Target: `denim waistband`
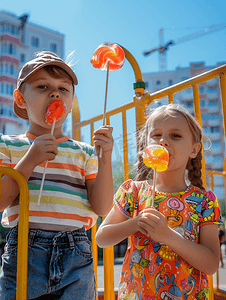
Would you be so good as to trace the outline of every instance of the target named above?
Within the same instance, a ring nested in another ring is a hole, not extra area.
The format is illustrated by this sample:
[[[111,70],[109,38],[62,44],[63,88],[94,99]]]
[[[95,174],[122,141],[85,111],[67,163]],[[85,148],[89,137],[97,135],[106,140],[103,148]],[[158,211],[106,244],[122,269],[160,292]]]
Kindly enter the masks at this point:
[[[28,240],[28,246],[32,246],[35,242],[46,244],[49,244],[54,246],[57,244],[69,244],[70,248],[74,248],[74,244],[78,241],[80,241],[84,240],[88,238],[84,227],[71,231],[67,231],[55,232],[36,229],[29,229]],[[10,230],[10,237],[18,238],[18,226],[15,227]]]

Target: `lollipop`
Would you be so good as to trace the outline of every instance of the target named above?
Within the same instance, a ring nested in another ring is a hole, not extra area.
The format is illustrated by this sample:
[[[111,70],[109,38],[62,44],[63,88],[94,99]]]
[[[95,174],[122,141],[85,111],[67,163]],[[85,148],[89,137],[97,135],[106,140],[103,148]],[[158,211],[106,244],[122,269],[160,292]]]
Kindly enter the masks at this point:
[[[66,105],[63,101],[59,100],[53,100],[48,106],[46,112],[46,118],[45,122],[48,124],[53,124],[55,120],[56,121],[57,121],[63,116],[66,111]]]
[[[109,74],[109,70],[112,71],[120,69],[123,66],[125,58],[125,54],[123,50],[119,45],[112,43],[107,43],[99,46],[95,51],[92,57],[91,62],[94,67],[103,70],[107,70],[106,84],[105,95],[104,109],[103,118],[103,125],[105,125],[106,106],[107,100],[108,80]],[[100,157],[102,157],[102,148],[100,148]]]
[[[107,66],[109,62],[109,70],[112,71],[120,69],[123,66],[125,58],[125,55],[123,50],[119,45],[111,43],[107,43],[99,46],[95,51],[92,57],[91,62],[95,68],[98,68],[102,70],[107,70]]]
[[[166,148],[163,147],[159,145],[150,145],[144,149],[143,154],[143,161],[146,166],[153,169],[154,170],[153,179],[153,183],[152,200],[151,207],[154,207],[155,183],[156,179],[156,171],[158,172],[162,172],[166,170],[167,170],[168,166],[169,158],[169,154]],[[148,200],[146,204],[146,207],[150,206],[150,200]]]
[[[52,123],[51,134],[52,135],[53,135],[55,124],[59,119],[63,117],[63,116],[66,111],[66,105],[63,101],[59,100],[52,100],[54,101],[50,102],[47,108],[45,118],[46,116],[45,121],[46,123],[51,125]],[[45,163],[45,165],[42,179],[39,196],[37,204],[39,206],[42,193],[43,186],[45,178],[46,171],[48,162],[47,160]]]

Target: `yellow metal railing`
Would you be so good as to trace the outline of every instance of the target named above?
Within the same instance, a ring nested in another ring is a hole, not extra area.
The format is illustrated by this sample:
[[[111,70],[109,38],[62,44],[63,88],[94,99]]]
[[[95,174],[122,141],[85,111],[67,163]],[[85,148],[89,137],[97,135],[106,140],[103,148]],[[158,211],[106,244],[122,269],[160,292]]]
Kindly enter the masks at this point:
[[[168,96],[168,103],[174,103],[174,94],[192,87],[193,93],[195,117],[202,128],[202,126],[199,91],[199,85],[214,78],[220,78],[220,85],[223,113],[224,133],[226,128],[226,65],[224,65],[174,85],[158,91],[151,94],[145,91],[144,81],[143,81],[141,72],[139,66],[134,58],[129,51],[122,47],[124,50],[126,58],[132,66],[135,76],[135,85],[134,83],[135,95],[133,101],[108,111],[107,111],[106,115],[109,125],[110,123],[110,117],[118,114],[122,114],[122,130],[124,162],[124,180],[127,180],[129,171],[128,156],[127,130],[126,117],[126,112],[134,107],[136,111],[136,127],[138,130],[140,126],[144,124],[147,107],[154,101]],[[110,300],[114,300],[114,287],[112,284],[113,277],[112,273],[114,261],[113,260],[112,247],[104,248],[104,276],[105,284],[104,299]],[[80,117],[73,112],[73,138],[80,136],[80,128],[90,125],[91,143],[93,146],[92,136],[95,123],[103,118],[103,114],[98,115],[84,121],[80,122]],[[95,240],[96,226],[92,228],[92,235],[94,258],[94,266],[97,268],[97,253]],[[206,187],[206,180],[204,148],[203,148],[202,175],[204,187]],[[211,290],[211,299],[213,299],[213,291],[212,276],[210,276]],[[78,108],[78,104],[74,106]],[[97,269],[95,269],[96,274],[97,273]]]
[[[17,283],[16,300],[27,300],[27,276],[28,254],[28,239],[29,217],[29,191],[27,182],[22,174],[16,170],[8,167],[0,166],[0,180],[4,175],[12,177],[17,183],[19,187],[20,192],[19,205],[19,212],[18,237],[18,242],[17,265]],[[1,191],[1,179],[0,181],[0,193]]]
[[[224,182],[225,194],[226,196],[226,157],[224,160],[223,172],[219,172],[210,170],[207,171],[208,176],[209,174],[210,182],[210,188],[213,192],[214,188],[214,181],[213,176],[223,176],[224,178]],[[219,296],[226,297],[226,292],[220,289],[219,284],[219,271],[217,271],[216,274],[216,285],[213,289],[215,294],[216,292]],[[226,204],[225,207],[226,209]]]

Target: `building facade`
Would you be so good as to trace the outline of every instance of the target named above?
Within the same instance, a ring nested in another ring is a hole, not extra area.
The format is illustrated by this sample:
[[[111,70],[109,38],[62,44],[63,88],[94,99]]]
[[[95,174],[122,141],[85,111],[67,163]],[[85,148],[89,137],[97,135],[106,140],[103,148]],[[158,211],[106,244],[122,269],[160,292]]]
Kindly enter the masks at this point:
[[[204,139],[205,159],[206,169],[218,171],[223,171],[223,164],[225,155],[224,134],[223,123],[222,108],[220,90],[220,83],[218,78],[216,78],[199,85],[200,101]],[[189,67],[185,68],[176,67],[176,70],[156,73],[149,73],[143,74],[143,79],[146,84],[146,88],[150,94],[151,93],[183,81],[217,67],[225,63],[218,63],[214,66],[205,66],[205,62],[199,62],[195,63],[191,63]],[[180,104],[184,107],[194,116],[193,94],[192,87],[183,91],[174,94],[174,103]],[[224,199],[224,178],[220,176],[214,176],[214,183],[215,191],[219,199]],[[168,103],[168,99],[164,98],[152,104],[151,107],[156,107]]]
[[[64,46],[64,35],[54,31],[32,23],[28,22],[29,16],[25,14],[19,17],[8,12],[0,11],[0,132],[3,134],[12,134],[16,135],[25,132],[28,127],[28,122],[17,117],[13,112],[13,93],[16,88],[16,84],[19,71],[24,63],[34,58],[34,53],[42,50],[51,51],[63,58],[64,54],[63,52]]]

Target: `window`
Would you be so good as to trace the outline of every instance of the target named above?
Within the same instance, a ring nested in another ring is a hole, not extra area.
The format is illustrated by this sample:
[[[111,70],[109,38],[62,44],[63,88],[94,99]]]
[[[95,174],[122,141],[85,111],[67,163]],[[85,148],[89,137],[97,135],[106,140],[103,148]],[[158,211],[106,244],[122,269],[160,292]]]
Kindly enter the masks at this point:
[[[50,51],[56,53],[57,53],[57,44],[53,43],[51,43],[50,46]]]
[[[20,57],[20,61],[21,63],[25,63],[25,54],[21,54]]]
[[[1,93],[4,93],[4,84],[2,82],[1,87]]]
[[[173,85],[173,81],[170,79],[168,82],[169,87],[170,86]]]
[[[210,101],[209,103],[209,107],[218,107],[218,102],[216,101]]]
[[[35,37],[32,37],[31,43],[33,47],[39,47],[39,38]]]
[[[217,93],[217,88],[215,87],[216,88],[210,87],[208,89],[208,93]]]
[[[160,85],[161,83],[160,79],[159,81],[158,79],[156,82],[156,85]]]
[[[149,85],[148,82],[145,82],[145,86],[147,89]]]
[[[11,43],[9,46],[9,54],[13,54],[14,50],[13,52],[13,45]]]
[[[220,128],[218,127],[212,127],[210,128],[212,133],[219,133],[220,132]]]
[[[194,63],[193,68],[197,69],[202,67],[204,65],[201,63],[199,64],[195,64]]]
[[[205,101],[200,101],[200,106],[201,108],[205,107]]]
[[[204,92],[204,87],[202,86],[200,86],[199,89],[200,94],[203,94]]]
[[[14,66],[12,64],[10,67],[10,74],[13,75],[14,73]]]
[[[14,88],[12,84],[10,87],[10,95],[14,96],[13,95]]]

